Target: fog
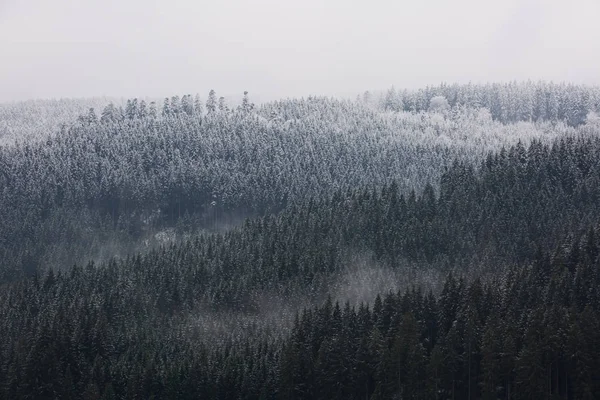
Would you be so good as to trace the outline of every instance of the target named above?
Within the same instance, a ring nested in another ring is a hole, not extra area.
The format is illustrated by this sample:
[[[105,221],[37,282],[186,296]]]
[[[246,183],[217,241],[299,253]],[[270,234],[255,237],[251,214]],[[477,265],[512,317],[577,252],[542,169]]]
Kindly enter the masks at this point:
[[[600,3],[596,0],[507,0],[499,1],[463,0],[375,0],[371,1],[321,0],[284,1],[280,0],[125,0],[0,0],[0,101],[42,98],[104,96],[160,96],[198,92],[204,95],[213,88],[221,95],[239,97],[247,89],[255,101],[313,94],[346,96],[368,90],[382,90],[391,86],[412,88],[443,82],[477,82],[538,79],[600,84],[600,25],[595,21],[600,12]]]

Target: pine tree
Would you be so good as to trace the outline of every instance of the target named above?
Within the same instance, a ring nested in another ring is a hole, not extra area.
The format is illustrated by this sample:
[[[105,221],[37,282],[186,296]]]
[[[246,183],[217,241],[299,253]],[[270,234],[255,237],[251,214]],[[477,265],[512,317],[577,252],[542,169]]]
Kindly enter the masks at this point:
[[[216,93],[215,91],[211,89],[209,93],[208,98],[206,102],[206,109],[208,114],[211,114],[215,112],[217,108],[217,104]]]

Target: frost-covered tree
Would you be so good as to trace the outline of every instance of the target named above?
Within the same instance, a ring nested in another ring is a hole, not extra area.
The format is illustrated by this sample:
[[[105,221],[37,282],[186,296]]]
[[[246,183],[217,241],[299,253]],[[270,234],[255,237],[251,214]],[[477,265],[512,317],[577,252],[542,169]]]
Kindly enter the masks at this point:
[[[158,117],[158,112],[157,105],[155,101],[152,101],[149,105],[148,112],[148,116],[149,118],[154,120],[155,119]]]
[[[224,112],[228,111],[228,106],[227,108],[226,102],[224,97],[220,97],[218,103],[218,109],[220,112]]]
[[[194,103],[191,95],[187,94],[189,95],[184,95],[181,100],[181,104],[182,112],[189,116],[194,115]]]
[[[215,91],[211,89],[208,96],[206,103],[206,109],[208,114],[211,114],[215,112],[217,108],[217,102],[216,93]]]
[[[116,115],[116,110],[115,105],[111,102],[104,108],[101,114],[100,121],[103,123],[107,123],[114,122],[117,120]]]
[[[194,111],[195,115],[200,116],[204,115],[203,114],[203,107],[201,99],[199,94],[196,94],[194,101]]]
[[[144,119],[148,117],[149,116],[149,112],[148,107],[145,100],[141,100],[139,104],[138,110],[138,114],[139,118]]]
[[[431,99],[429,103],[429,111],[432,112],[438,113],[442,113],[446,111],[450,108],[450,106],[447,100],[444,96],[436,96],[432,98]]]
[[[139,110],[137,97],[133,99],[127,100],[127,102],[125,110],[125,114],[126,118],[132,120],[137,118],[139,114]]]
[[[242,101],[241,108],[242,112],[247,113],[251,112],[254,107],[254,104],[250,102],[247,91],[244,91],[244,95]]]
[[[98,118],[94,109],[95,108],[90,108],[88,112],[88,121],[90,124],[94,124],[98,123]]]
[[[174,115],[174,113],[172,109],[171,103],[168,97],[166,97],[163,102],[162,115],[163,118],[167,118],[173,115]]]
[[[171,112],[175,115],[177,116],[182,114],[183,110],[182,109],[182,103],[180,97],[177,95],[175,95],[171,97],[171,103],[170,101],[171,107]]]
[[[399,111],[403,108],[401,99],[398,94],[395,88],[393,86],[386,94],[384,99],[383,108],[387,111],[395,111],[395,112]]]

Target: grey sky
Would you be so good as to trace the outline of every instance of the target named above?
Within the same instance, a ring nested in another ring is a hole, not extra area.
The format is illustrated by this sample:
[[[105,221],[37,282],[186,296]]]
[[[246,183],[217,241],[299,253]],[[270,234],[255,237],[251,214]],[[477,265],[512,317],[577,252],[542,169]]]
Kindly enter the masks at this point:
[[[236,96],[246,90],[257,100],[313,94],[344,95],[394,86],[411,88],[442,82],[477,82],[531,79],[600,83],[600,23],[600,1],[596,0],[388,0],[132,0],[0,0],[0,101],[42,97],[121,96],[160,96],[199,92],[204,96],[213,87],[219,95]]]

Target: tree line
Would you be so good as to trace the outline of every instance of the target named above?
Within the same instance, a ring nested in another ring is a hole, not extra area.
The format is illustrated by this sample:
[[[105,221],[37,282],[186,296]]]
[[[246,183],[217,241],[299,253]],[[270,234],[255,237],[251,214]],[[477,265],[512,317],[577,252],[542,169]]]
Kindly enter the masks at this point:
[[[486,108],[494,119],[504,123],[513,123],[521,121],[549,121],[554,122],[563,121],[572,126],[577,126],[585,123],[590,112],[597,113],[600,109],[600,87],[541,81],[535,82],[518,82],[477,84],[443,84],[415,90],[397,90],[392,87],[378,99],[367,91],[359,100],[375,105],[387,111],[402,111],[416,113],[433,109],[432,99],[440,96],[444,98],[448,107]]]

